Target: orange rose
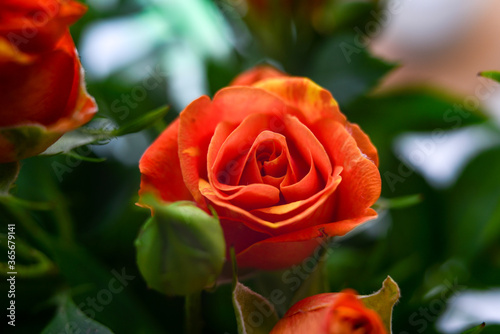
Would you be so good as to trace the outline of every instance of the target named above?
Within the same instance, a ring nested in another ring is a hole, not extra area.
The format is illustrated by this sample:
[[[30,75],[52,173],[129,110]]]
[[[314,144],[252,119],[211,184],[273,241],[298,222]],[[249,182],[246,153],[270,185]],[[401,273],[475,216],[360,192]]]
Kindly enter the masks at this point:
[[[260,81],[242,80],[247,86],[234,86],[221,89],[211,101],[206,95],[192,102],[146,151],[140,162],[142,177],[140,195],[146,192],[156,192],[164,201],[194,200],[202,208],[213,207],[218,214],[224,231],[227,245],[235,247],[239,266],[266,269],[274,269],[287,267],[304,260],[318,245],[320,237],[343,235],[359,224],[375,217],[377,213],[369,207],[379,198],[381,187],[377,151],[368,138],[357,125],[348,122],[330,93],[307,78],[289,77],[262,67],[241,75],[235,82],[241,82],[241,78],[254,78]]]
[[[15,161],[41,153],[64,133],[74,129],[89,121],[97,110],[94,100],[86,92],[82,68],[67,25],[78,19],[85,11],[85,7],[77,2],[69,1],[60,2],[55,0],[27,1],[4,0],[0,5],[0,99],[2,106],[0,110],[0,163]]]
[[[298,302],[290,308],[284,316],[276,325],[273,329],[270,334],[307,334],[311,333],[320,334],[386,334],[387,332],[378,314],[374,311],[365,307],[352,290],[346,290],[340,293],[326,293],[313,296],[304,299]]]

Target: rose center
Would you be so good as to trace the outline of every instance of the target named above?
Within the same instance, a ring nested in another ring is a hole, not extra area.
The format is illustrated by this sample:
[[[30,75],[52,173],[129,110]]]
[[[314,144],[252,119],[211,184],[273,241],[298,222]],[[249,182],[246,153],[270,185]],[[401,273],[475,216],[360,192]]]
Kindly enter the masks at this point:
[[[367,326],[369,325],[367,319],[359,315],[359,313],[354,310],[344,307],[337,307],[333,312],[333,316],[330,323],[330,334],[365,334],[369,332]]]
[[[276,178],[280,178],[286,174],[287,166],[286,156],[283,154],[283,150],[281,144],[273,140],[268,140],[261,143],[257,148],[255,153],[255,157],[260,173],[262,177],[269,176]]]

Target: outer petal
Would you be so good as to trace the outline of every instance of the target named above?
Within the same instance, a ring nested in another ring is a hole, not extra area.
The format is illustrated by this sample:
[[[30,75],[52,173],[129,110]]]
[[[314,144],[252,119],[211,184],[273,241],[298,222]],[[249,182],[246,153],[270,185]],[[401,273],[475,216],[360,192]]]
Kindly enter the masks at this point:
[[[266,241],[256,243],[246,250],[237,255],[237,261],[239,266],[244,267],[256,268],[264,270],[275,270],[287,268],[299,263],[312,254],[314,250],[319,246],[320,239],[312,239],[304,241],[295,241],[279,242],[267,241],[272,239],[267,239]]]
[[[376,147],[372,143],[369,138],[360,128],[357,124],[348,123],[346,126],[347,130],[355,140],[360,151],[370,160],[377,166],[379,165],[379,161],[378,154]]]
[[[162,133],[144,153],[139,163],[139,168],[141,172],[141,184],[139,194],[141,196],[148,192],[157,192],[163,200],[168,201],[191,200],[193,199],[189,191],[184,184],[180,164],[178,153],[178,133],[180,121],[178,118]]]
[[[339,236],[344,235],[360,224],[376,217],[376,212],[370,209],[372,214],[360,218],[329,223],[316,225],[297,231],[268,238],[255,243],[237,254],[238,264],[242,267],[250,267],[268,270],[274,270],[289,267],[299,263],[309,256],[315,248],[323,244],[325,236]]]
[[[46,126],[54,123],[64,115],[68,101],[72,95],[73,83],[79,76],[79,72],[75,72],[75,65],[78,61],[74,55],[60,49],[57,49],[51,52],[47,53],[28,64],[21,64],[13,62],[7,62],[0,64],[0,100],[3,106],[0,110],[0,126],[4,127],[22,124],[40,124]]]
[[[331,118],[343,124],[346,124],[346,118],[340,111],[337,103],[328,90],[321,87],[309,79],[305,78],[289,77],[283,77],[281,78],[275,78],[264,80],[254,84],[254,87],[263,89],[271,93],[276,95],[286,103],[300,111],[299,119],[307,125],[309,125],[326,118]]]
[[[336,205],[338,209],[336,219],[339,220],[351,219],[364,216],[371,214],[370,208],[380,196],[381,188],[381,180],[379,171],[375,163],[362,153],[358,147],[356,142],[347,131],[346,127],[331,119],[326,119],[316,123],[312,128],[318,138],[324,145],[331,159],[335,164],[344,167],[341,176],[343,180],[337,189],[338,201]]]
[[[285,77],[289,76],[287,74],[278,70],[271,66],[267,65],[260,65],[262,66],[257,66],[242,73],[235,78],[230,84],[230,86],[242,85],[243,86],[249,86],[254,84],[262,80],[272,78]]]
[[[360,129],[358,125],[348,123],[345,117],[340,111],[336,102],[329,92],[316,84],[307,78],[285,77],[260,81],[253,85],[278,95],[288,104],[301,111],[303,118],[304,116],[307,126],[327,118],[331,118],[346,126],[348,133],[355,139],[359,149],[364,154],[378,166],[378,156],[377,151],[366,134]]]

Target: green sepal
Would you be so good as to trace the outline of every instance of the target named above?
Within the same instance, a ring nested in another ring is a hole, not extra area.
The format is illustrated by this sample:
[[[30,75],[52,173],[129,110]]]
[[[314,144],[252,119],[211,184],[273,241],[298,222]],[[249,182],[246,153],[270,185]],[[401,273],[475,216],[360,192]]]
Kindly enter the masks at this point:
[[[388,332],[388,333],[392,333],[392,313],[394,305],[396,304],[400,297],[400,291],[398,286],[396,282],[389,276],[384,281],[381,289],[374,293],[370,295],[362,296],[359,297],[366,307],[371,309],[377,312],[380,316]]]
[[[252,333],[257,334],[268,334],[279,320],[278,316],[274,307],[268,300],[261,295],[253,291],[249,288],[238,281],[236,257],[234,253],[234,248],[231,248],[231,255],[233,267],[233,281],[232,300],[236,318],[238,330],[238,334],[248,334]]]

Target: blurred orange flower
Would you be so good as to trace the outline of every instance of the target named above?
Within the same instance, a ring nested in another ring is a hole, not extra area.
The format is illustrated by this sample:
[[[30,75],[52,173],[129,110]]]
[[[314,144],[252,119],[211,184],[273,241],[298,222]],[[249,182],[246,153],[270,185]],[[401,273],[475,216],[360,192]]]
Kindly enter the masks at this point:
[[[4,0],[0,5],[0,99],[2,106],[0,110],[0,163],[16,161],[41,153],[64,133],[80,126],[89,121],[98,109],[93,98],[86,91],[83,72],[68,26],[84,14],[86,7],[76,1],[24,1]]]

